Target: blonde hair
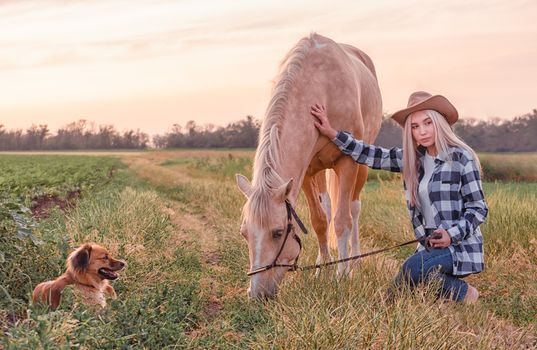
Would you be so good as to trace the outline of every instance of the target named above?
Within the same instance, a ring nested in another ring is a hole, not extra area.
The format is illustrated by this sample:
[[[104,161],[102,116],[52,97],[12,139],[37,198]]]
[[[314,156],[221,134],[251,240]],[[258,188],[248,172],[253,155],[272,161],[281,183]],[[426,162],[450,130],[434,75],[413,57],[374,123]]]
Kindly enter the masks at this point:
[[[417,145],[412,136],[411,121],[412,114],[406,118],[403,133],[403,177],[406,189],[409,195],[408,199],[411,206],[421,206],[418,199],[419,173],[419,161],[417,157]],[[476,163],[480,173],[482,172],[480,162],[478,157],[474,150],[456,135],[454,133],[447,121],[441,114],[433,110],[425,110],[426,115],[431,119],[435,130],[435,144],[438,154],[442,154],[448,155],[448,148],[451,146],[456,146],[464,149],[470,153]],[[449,157],[446,161],[452,161]]]

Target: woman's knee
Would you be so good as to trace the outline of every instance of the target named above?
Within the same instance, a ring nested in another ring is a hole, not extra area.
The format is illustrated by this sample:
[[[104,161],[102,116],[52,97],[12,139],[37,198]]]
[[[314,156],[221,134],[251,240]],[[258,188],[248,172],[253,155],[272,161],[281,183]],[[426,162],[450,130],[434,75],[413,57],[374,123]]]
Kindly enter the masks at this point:
[[[418,255],[413,255],[406,260],[403,264],[401,268],[401,272],[405,279],[416,284],[420,282],[422,271],[423,263],[421,257]]]

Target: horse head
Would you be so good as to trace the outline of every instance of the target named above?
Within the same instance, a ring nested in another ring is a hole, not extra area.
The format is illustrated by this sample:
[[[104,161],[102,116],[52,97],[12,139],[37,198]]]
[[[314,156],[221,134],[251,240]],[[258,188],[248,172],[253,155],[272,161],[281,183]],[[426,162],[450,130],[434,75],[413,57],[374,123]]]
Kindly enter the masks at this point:
[[[238,187],[248,200],[243,208],[243,218],[240,230],[241,235],[247,240],[249,250],[250,276],[250,284],[248,290],[248,297],[254,299],[270,297],[275,295],[286,272],[298,258],[301,248],[299,239],[295,232],[290,213],[291,208],[289,202],[285,204],[293,185],[292,179],[279,187],[267,190],[256,190],[250,183],[247,178],[241,175],[236,176]],[[288,265],[286,266],[273,266],[275,265]]]

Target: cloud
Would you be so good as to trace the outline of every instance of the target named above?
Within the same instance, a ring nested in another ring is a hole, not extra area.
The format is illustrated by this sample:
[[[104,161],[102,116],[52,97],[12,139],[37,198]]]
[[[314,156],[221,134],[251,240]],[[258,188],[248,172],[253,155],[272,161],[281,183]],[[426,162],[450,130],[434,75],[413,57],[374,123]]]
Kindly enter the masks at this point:
[[[276,66],[293,44],[311,31],[360,47],[370,54],[376,64],[386,106],[401,102],[415,85],[432,86],[447,93],[456,90],[461,81],[471,80],[473,91],[501,88],[499,81],[505,76],[519,77],[521,86],[527,87],[537,74],[537,48],[527,43],[537,42],[537,28],[534,24],[537,2],[526,0],[478,0],[470,2],[460,0],[356,1],[274,0],[269,2],[245,0],[120,1],[64,0],[43,1],[0,1],[0,79],[12,82],[10,89],[4,95],[8,101],[45,100],[44,92],[56,101],[77,97],[72,90],[86,88],[78,93],[85,99],[97,94],[108,96],[112,94],[131,95],[135,86],[137,94],[152,91],[167,93],[171,90],[205,91],[209,88],[229,88],[230,83],[250,89],[264,87],[276,71]],[[478,104],[490,103],[488,98],[480,99],[472,92]],[[53,94],[50,87],[57,87]]]

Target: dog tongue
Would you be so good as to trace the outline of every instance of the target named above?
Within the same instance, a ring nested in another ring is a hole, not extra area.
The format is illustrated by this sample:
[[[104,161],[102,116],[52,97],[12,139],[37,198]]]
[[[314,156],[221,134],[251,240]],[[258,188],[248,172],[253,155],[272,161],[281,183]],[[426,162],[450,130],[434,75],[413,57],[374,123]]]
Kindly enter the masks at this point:
[[[116,279],[118,277],[117,273],[114,272],[105,268],[101,268],[99,271],[103,276],[109,279]]]

